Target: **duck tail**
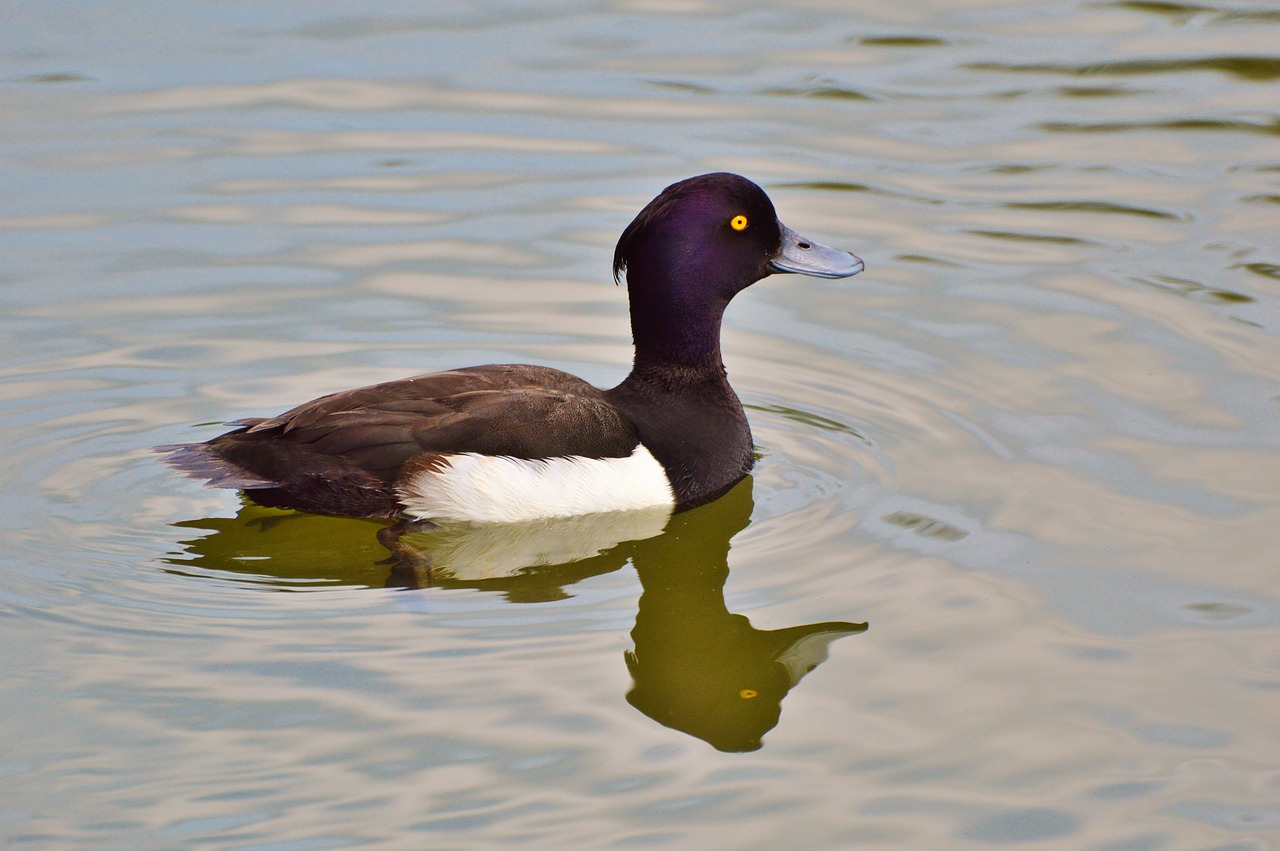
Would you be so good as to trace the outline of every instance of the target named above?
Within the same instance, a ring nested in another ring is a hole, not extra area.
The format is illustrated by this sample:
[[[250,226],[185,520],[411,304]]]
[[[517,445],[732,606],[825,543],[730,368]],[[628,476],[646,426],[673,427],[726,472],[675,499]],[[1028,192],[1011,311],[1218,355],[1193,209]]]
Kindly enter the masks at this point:
[[[276,483],[264,479],[230,462],[219,453],[217,447],[208,443],[191,443],[156,446],[152,450],[164,456],[163,463],[192,478],[204,481],[207,487],[238,489],[255,489],[277,487]]]

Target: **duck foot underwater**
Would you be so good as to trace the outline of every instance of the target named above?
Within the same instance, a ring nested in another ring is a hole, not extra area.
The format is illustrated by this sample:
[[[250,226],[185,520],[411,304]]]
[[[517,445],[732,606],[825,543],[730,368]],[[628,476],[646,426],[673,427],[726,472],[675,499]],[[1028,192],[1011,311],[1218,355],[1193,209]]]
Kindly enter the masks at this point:
[[[378,531],[376,535],[378,542],[389,551],[390,555],[383,563],[391,565],[386,587],[410,589],[424,589],[435,586],[432,573],[434,561],[431,555],[401,540],[404,535],[413,531],[426,531],[435,525],[401,521]]]

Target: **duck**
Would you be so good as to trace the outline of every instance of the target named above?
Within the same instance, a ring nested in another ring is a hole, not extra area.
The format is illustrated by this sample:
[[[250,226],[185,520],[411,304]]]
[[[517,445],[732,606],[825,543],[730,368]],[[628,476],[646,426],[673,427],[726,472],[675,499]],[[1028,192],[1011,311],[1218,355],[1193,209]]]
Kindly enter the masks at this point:
[[[613,282],[626,279],[634,353],[631,371],[619,385],[603,390],[565,371],[533,364],[490,364],[419,375],[325,395],[275,416],[229,421],[232,429],[207,441],[156,447],[170,467],[211,487],[237,489],[258,505],[320,514],[428,524],[527,522],[597,513],[653,509],[680,512],[714,501],[749,474],[755,462],[752,434],[742,404],[729,383],[721,353],[721,320],[733,296],[772,274],[789,273],[836,279],[864,271],[861,258],[806,238],[782,224],[768,195],[755,183],[737,174],[718,172],[689,177],[664,188],[622,232],[613,255]]]

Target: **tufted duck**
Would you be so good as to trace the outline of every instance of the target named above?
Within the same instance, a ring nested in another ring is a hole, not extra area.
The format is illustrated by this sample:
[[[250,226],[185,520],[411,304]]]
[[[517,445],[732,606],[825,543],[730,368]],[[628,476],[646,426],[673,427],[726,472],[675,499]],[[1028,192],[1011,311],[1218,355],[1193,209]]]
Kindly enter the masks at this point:
[[[738,175],[714,172],[674,183],[652,200],[623,232],[614,253],[614,280],[626,273],[635,353],[632,372],[619,386],[603,391],[568,373],[535,365],[485,365],[417,376],[324,396],[275,417],[235,421],[235,429],[204,443],[159,447],[169,465],[214,487],[242,489],[258,504],[341,516],[438,521],[508,522],[660,506],[682,511],[718,498],[749,472],[754,462],[752,438],[743,408],[727,380],[719,349],[722,314],[734,294],[775,271],[831,278],[849,277],[864,269],[861,259],[801,237],[778,221],[772,202],[757,185]]]

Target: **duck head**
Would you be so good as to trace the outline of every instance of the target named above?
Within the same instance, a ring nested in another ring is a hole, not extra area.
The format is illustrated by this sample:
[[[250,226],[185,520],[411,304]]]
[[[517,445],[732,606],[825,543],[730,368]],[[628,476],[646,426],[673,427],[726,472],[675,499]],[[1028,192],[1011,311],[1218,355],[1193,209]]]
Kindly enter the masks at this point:
[[[780,222],[769,197],[757,184],[733,173],[712,173],[686,179],[667,187],[638,214],[620,237],[614,256],[614,280],[626,273],[638,362],[649,357],[689,364],[719,359],[719,329],[724,309],[735,294],[770,274],[788,272],[828,278],[847,278],[863,270],[863,262],[854,255],[806,239]]]

